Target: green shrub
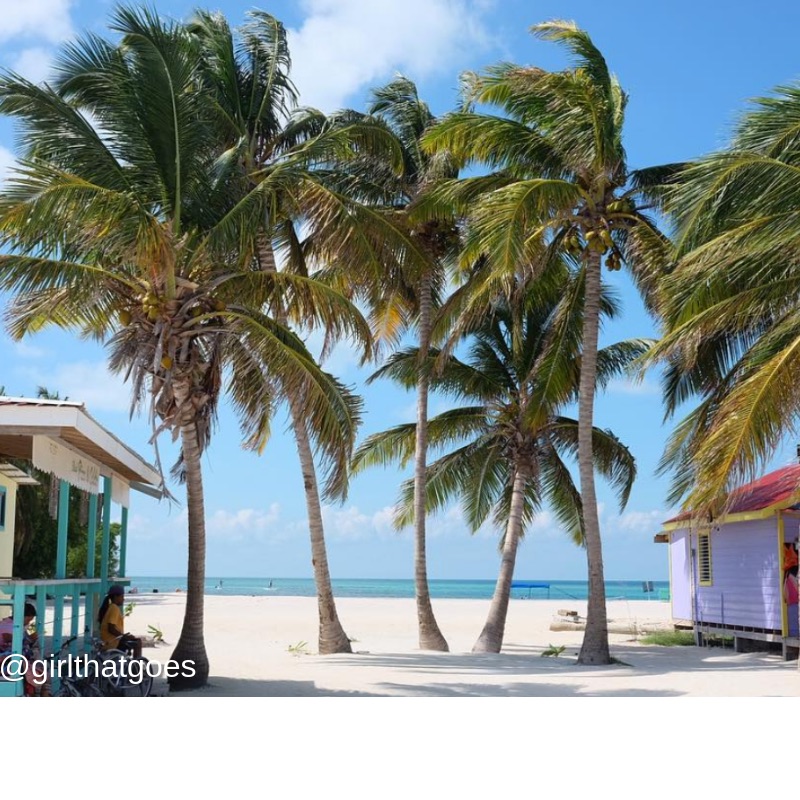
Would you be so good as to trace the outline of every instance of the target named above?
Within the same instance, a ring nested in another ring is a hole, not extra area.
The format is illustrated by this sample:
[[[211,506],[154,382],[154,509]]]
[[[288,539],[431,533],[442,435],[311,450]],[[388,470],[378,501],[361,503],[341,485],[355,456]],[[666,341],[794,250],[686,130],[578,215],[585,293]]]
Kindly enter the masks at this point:
[[[690,631],[658,631],[641,637],[640,642],[647,644],[653,644],[663,646],[691,646],[695,644],[694,634]]]

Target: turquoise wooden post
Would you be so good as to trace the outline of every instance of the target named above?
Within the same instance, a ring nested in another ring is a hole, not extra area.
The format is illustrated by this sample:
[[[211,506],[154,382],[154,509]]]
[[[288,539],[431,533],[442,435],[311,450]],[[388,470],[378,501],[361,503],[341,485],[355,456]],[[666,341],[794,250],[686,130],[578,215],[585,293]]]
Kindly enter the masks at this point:
[[[25,601],[24,586],[19,583],[14,586],[13,599],[12,653],[21,655],[23,651],[24,619],[24,609]],[[14,688],[16,696],[21,696],[24,692],[24,680],[18,680]]]
[[[67,545],[69,513],[69,482],[60,479],[59,484],[58,519],[58,540],[55,579],[62,580],[66,579]],[[63,622],[64,592],[61,587],[56,587],[54,591],[55,596],[54,609],[53,650],[57,654],[61,647],[63,636]]]
[[[80,583],[73,584],[71,608],[72,612],[71,629],[70,637],[76,637],[70,646],[70,654],[75,657],[78,653],[79,643],[77,639],[80,632],[79,624],[80,622]]]
[[[69,482],[60,479],[59,484],[58,515],[58,541],[57,548],[56,579],[66,579],[67,546],[69,505]]]
[[[89,516],[87,542],[86,578],[93,578],[95,574],[97,519],[98,498],[96,494],[89,494]],[[87,586],[85,597],[85,637],[84,647],[88,651],[90,647],[90,640],[94,633],[95,618],[95,608],[98,600],[95,589],[91,586]]]
[[[103,482],[103,494],[102,535],[101,564],[101,593],[104,597],[108,590],[109,584],[110,531],[111,497],[111,478],[104,475]]]
[[[123,506],[121,510],[121,527],[119,547],[119,577],[126,577],[126,560],[127,538],[128,516],[128,509]]]
[[[36,607],[37,611],[36,622],[36,626],[41,654],[44,659],[47,655],[45,651],[45,629],[47,592],[45,585],[39,585],[36,590]]]

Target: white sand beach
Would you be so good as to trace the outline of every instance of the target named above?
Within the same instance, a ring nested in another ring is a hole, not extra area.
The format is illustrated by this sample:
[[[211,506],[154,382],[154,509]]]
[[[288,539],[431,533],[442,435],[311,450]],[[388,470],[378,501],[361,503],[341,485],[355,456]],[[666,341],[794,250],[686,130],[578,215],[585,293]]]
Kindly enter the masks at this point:
[[[319,656],[316,652],[317,630],[316,599],[303,597],[211,597],[206,597],[206,643],[212,670],[208,687],[178,696],[423,696],[604,696],[608,697],[691,696],[800,696],[800,675],[795,661],[785,663],[778,654],[735,653],[730,649],[642,645],[635,634],[611,634],[613,656],[623,662],[602,668],[578,666],[576,662],[582,632],[549,630],[556,611],[567,608],[585,616],[586,602],[511,600],[502,654],[473,655],[470,650],[484,622],[488,600],[435,600],[434,611],[451,648],[451,653],[422,652],[417,645],[414,599],[339,599],[336,604],[345,629],[353,641],[353,655]],[[185,596],[179,593],[129,597],[137,605],[126,625],[132,633],[144,633],[149,624],[162,629],[167,644],[143,651],[152,660],[167,662],[180,632]],[[609,619],[618,624],[636,623],[639,627],[669,623],[670,604],[656,601],[609,601]],[[559,657],[540,657],[550,644],[566,647]]]

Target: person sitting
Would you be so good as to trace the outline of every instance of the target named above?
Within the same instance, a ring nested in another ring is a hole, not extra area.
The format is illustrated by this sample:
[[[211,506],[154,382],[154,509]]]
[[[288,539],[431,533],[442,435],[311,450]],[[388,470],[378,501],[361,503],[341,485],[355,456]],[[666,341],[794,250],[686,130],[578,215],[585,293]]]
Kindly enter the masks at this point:
[[[22,647],[22,655],[27,661],[27,667],[24,673],[26,696],[49,696],[50,692],[49,681],[35,680],[32,661],[40,659],[40,651],[38,643],[38,636],[36,632],[29,633],[28,629],[36,616],[36,606],[32,603],[26,602],[24,606],[24,621]],[[0,663],[13,654],[12,648],[14,621],[12,614],[0,621]]]
[[[100,624],[100,636],[102,640],[104,650],[117,649],[132,654],[134,658],[140,659],[142,655],[142,642],[140,638],[124,632],[124,616],[121,609],[124,602],[124,588],[119,585],[112,585],[102,603],[98,615],[98,620]]]

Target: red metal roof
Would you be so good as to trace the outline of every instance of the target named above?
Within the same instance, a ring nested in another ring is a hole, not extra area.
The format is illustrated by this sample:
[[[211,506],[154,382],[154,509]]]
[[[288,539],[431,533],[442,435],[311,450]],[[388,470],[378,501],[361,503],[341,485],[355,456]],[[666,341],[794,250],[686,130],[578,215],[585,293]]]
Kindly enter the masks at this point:
[[[757,480],[734,491],[730,497],[731,503],[726,512],[728,514],[752,512],[775,506],[779,508],[788,508],[796,502],[795,496],[800,489],[800,463],[771,472]],[[684,512],[666,521],[670,523],[685,520],[691,518],[691,512]]]

